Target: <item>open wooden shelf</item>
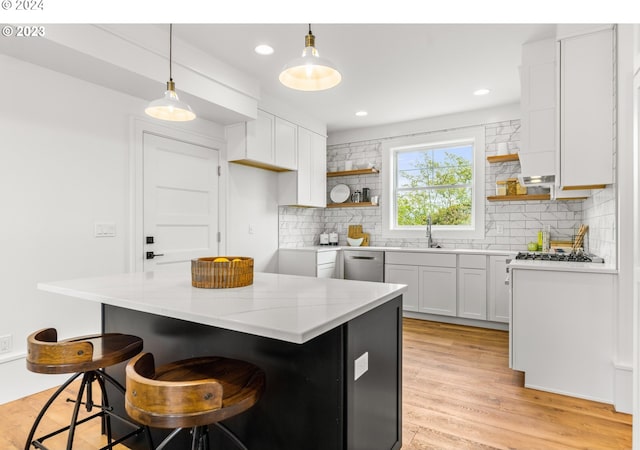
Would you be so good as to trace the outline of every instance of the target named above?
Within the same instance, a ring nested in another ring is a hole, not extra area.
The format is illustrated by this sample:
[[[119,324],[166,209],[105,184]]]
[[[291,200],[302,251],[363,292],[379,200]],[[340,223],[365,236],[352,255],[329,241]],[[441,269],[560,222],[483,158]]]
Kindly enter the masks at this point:
[[[550,194],[526,194],[522,195],[491,196],[487,197],[487,201],[523,201],[546,200],[550,200]]]
[[[370,202],[359,202],[357,203],[349,202],[347,203],[333,203],[327,204],[326,208],[331,208],[352,207],[370,207],[375,206],[375,207],[379,206],[377,204],[373,204]]]
[[[360,169],[345,171],[327,172],[327,177],[349,176],[354,175],[362,175],[375,174],[379,173],[379,170],[375,168],[369,168],[365,169]]]
[[[519,161],[519,157],[517,153],[513,153],[515,154],[497,155],[491,156],[487,156],[487,161],[490,163],[497,163],[513,161]]]

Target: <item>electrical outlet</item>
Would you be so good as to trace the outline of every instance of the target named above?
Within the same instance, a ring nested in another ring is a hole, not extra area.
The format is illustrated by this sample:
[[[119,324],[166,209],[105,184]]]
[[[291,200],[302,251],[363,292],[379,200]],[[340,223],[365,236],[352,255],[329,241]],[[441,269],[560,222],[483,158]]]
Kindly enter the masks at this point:
[[[12,348],[12,336],[10,335],[2,335],[4,336],[0,336],[0,354],[10,352]]]

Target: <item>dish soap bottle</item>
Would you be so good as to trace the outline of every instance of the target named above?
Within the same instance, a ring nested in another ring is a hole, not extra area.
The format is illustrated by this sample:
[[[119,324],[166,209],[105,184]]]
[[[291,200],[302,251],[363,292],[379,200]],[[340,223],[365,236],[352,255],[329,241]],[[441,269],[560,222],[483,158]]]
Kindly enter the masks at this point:
[[[545,252],[549,252],[550,248],[550,226],[546,225],[544,230],[542,234],[542,251]]]

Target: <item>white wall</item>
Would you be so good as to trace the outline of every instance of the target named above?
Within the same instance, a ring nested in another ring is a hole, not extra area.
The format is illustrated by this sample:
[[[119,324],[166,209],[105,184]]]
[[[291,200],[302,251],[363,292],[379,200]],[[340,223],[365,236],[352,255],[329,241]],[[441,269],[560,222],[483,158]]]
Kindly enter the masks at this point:
[[[144,106],[141,100],[111,91],[8,57],[0,56],[0,79],[7,88],[0,103],[0,133],[2,137],[0,173],[0,190],[3,199],[0,250],[3,255],[0,264],[0,296],[3,312],[0,316],[0,335],[13,335],[13,352],[0,355],[0,361],[13,360],[0,365],[0,403],[19,397],[50,384],[59,382],[59,377],[27,375],[23,358],[28,334],[42,327],[56,327],[61,337],[86,334],[100,330],[100,310],[99,305],[45,293],[36,289],[37,282],[72,278],[124,271],[127,257],[128,163],[128,115]],[[94,223],[101,221],[116,223],[117,236],[113,238],[94,238]]]
[[[250,256],[254,258],[254,271],[277,273],[278,228],[277,173],[261,169],[235,164],[228,164],[229,182],[228,187],[229,193],[227,229],[228,233],[228,254],[238,256]]]
[[[30,374],[25,367],[26,335],[42,327],[56,327],[61,338],[100,331],[100,305],[36,290],[36,283],[127,271],[129,258],[130,189],[129,182],[130,120],[132,115],[140,115],[146,101],[0,54],[0,80],[5,88],[0,106],[0,204],[2,208],[0,227],[0,301],[0,334],[13,336],[12,352],[0,355],[0,404],[60,383],[66,377]],[[266,172],[234,167],[229,168],[228,225],[227,252],[255,256],[257,270],[275,270],[278,240],[277,226],[276,175]],[[112,222],[116,224],[117,236],[112,238],[94,238],[94,222]],[[235,226],[250,221],[256,225],[256,234],[246,240],[248,227]],[[185,127],[220,128],[217,124],[199,120],[199,124]]]

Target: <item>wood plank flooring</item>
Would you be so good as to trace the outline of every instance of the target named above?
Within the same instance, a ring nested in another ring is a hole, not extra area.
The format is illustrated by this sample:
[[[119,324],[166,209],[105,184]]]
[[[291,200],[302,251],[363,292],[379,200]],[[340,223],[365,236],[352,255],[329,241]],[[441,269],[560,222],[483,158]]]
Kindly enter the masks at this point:
[[[508,336],[506,332],[410,319],[404,319],[403,372],[403,450],[441,449],[631,449],[631,415],[617,413],[609,405],[523,388],[523,374],[508,369]],[[47,391],[0,406],[0,450],[22,449],[32,422],[51,392]],[[104,445],[105,439],[99,434],[99,421],[82,425],[76,449],[89,450]],[[43,429],[52,429],[68,422],[73,404],[61,402],[43,422]],[[69,387],[69,397],[74,397],[77,385]],[[65,448],[62,443],[51,448]]]
[[[433,449],[631,449],[631,415],[616,413],[610,405],[524,388],[523,374],[508,368],[508,332],[408,319],[404,320],[403,371],[403,450]]]

